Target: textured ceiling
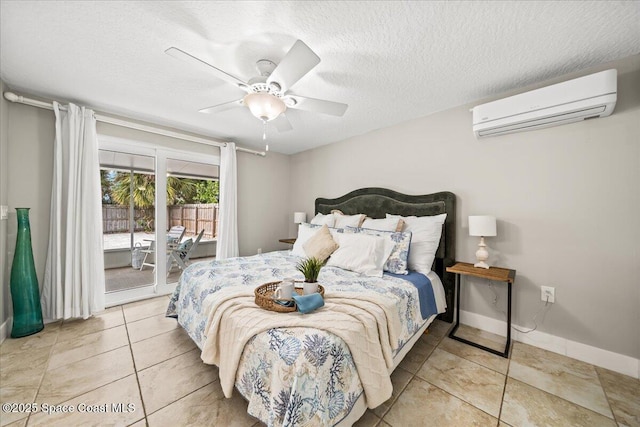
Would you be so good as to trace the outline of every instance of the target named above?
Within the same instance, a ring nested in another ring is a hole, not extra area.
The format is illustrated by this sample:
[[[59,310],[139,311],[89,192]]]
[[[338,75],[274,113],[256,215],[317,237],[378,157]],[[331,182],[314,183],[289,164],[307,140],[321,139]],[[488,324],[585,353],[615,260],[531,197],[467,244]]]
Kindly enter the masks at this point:
[[[303,40],[321,59],[321,63],[291,88],[295,94],[350,104],[343,118],[296,110],[286,111],[294,130],[280,133],[270,124],[267,131],[271,151],[294,153],[505,92],[640,52],[640,1],[586,1],[410,2],[390,1],[316,2],[246,1],[242,2],[112,1],[1,1],[0,77],[15,91],[88,105],[101,112],[113,113],[233,141],[247,147],[263,149],[262,124],[243,107],[211,115],[198,113],[198,109],[241,98],[244,92],[211,74],[194,68],[163,53],[172,45],[196,55],[222,69],[246,80],[257,75],[254,63],[264,57],[278,63],[297,39]]]

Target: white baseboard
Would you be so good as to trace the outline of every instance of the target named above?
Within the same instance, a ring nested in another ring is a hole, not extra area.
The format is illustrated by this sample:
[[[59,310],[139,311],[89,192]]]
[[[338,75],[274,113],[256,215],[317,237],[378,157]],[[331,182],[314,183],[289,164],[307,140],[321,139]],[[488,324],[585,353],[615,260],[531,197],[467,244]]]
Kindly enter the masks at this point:
[[[511,339],[576,359],[636,378],[640,378],[640,359],[635,358],[584,344],[539,331],[535,331],[525,334],[512,329]],[[506,336],[507,323],[503,321],[467,311],[460,310],[460,323],[502,336]],[[529,329],[518,325],[512,325],[525,330]]]
[[[11,324],[12,326],[12,317],[10,316],[7,320],[0,325],[0,345],[9,335],[9,329]]]
[[[13,319],[11,315],[5,322],[0,325],[0,345],[7,338],[10,336],[10,326],[11,328]],[[43,322],[45,325],[49,323],[55,322],[57,320],[45,319],[44,318]]]

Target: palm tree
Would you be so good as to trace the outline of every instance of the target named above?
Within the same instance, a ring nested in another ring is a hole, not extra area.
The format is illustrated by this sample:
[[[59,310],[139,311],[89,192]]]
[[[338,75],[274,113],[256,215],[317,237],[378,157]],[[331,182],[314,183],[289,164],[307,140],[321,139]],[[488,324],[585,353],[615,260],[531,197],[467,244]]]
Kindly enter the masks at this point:
[[[136,224],[141,227],[146,231],[152,231],[154,228],[154,214],[153,209],[147,209],[153,207],[155,203],[155,175],[151,174],[133,173],[133,191],[131,191],[131,182],[132,174],[124,172],[116,172],[110,191],[111,200],[120,205],[129,205],[132,193],[134,205],[138,210],[139,217],[136,218]],[[196,195],[196,180],[181,178],[170,176],[167,179],[167,204],[172,205],[184,203],[191,200]]]
[[[140,208],[145,208],[154,206],[155,202],[155,175],[136,173],[133,174],[133,194],[131,191],[131,173],[118,172],[115,177],[111,189],[111,195],[114,202],[121,205],[129,205],[131,193],[133,196],[134,206]],[[194,180],[169,176],[167,179],[167,205],[173,205],[183,203],[191,200],[196,195],[196,184]]]
[[[167,203],[171,205],[187,203],[192,203],[197,191],[197,184],[198,180],[168,176],[167,179]]]

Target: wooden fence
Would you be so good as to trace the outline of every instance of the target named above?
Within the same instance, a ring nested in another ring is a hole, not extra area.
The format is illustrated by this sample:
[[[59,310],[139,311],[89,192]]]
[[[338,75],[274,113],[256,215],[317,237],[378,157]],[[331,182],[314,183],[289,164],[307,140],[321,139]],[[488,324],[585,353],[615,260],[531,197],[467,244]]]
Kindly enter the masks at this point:
[[[178,225],[181,225],[185,227],[187,235],[197,235],[203,228],[205,231],[203,237],[216,238],[218,226],[218,204],[186,204],[186,205],[167,206],[168,228]],[[103,231],[105,234],[130,232],[129,208],[125,206],[113,205],[102,205]],[[134,211],[134,231],[152,231],[155,229],[154,224],[154,208],[136,208]]]
[[[218,222],[218,204],[186,204],[182,205],[170,206],[168,212],[169,227],[180,225],[185,227],[187,235],[197,235],[203,229],[205,230],[203,237],[215,238],[217,236]]]
[[[113,205],[102,205],[103,233],[107,234],[129,232],[130,228],[129,212],[129,208],[125,206]],[[154,208],[134,209],[134,231],[138,231],[153,230]]]

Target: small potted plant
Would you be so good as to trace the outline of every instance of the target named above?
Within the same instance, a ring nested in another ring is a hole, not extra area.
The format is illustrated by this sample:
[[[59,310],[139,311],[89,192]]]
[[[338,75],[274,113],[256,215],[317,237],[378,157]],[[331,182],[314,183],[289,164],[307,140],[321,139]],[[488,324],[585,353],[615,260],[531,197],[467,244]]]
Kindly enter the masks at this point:
[[[318,291],[317,279],[321,269],[324,266],[325,262],[318,259],[314,257],[310,257],[302,260],[296,264],[296,268],[303,274],[305,278],[304,289],[304,293],[307,294],[314,293]]]

